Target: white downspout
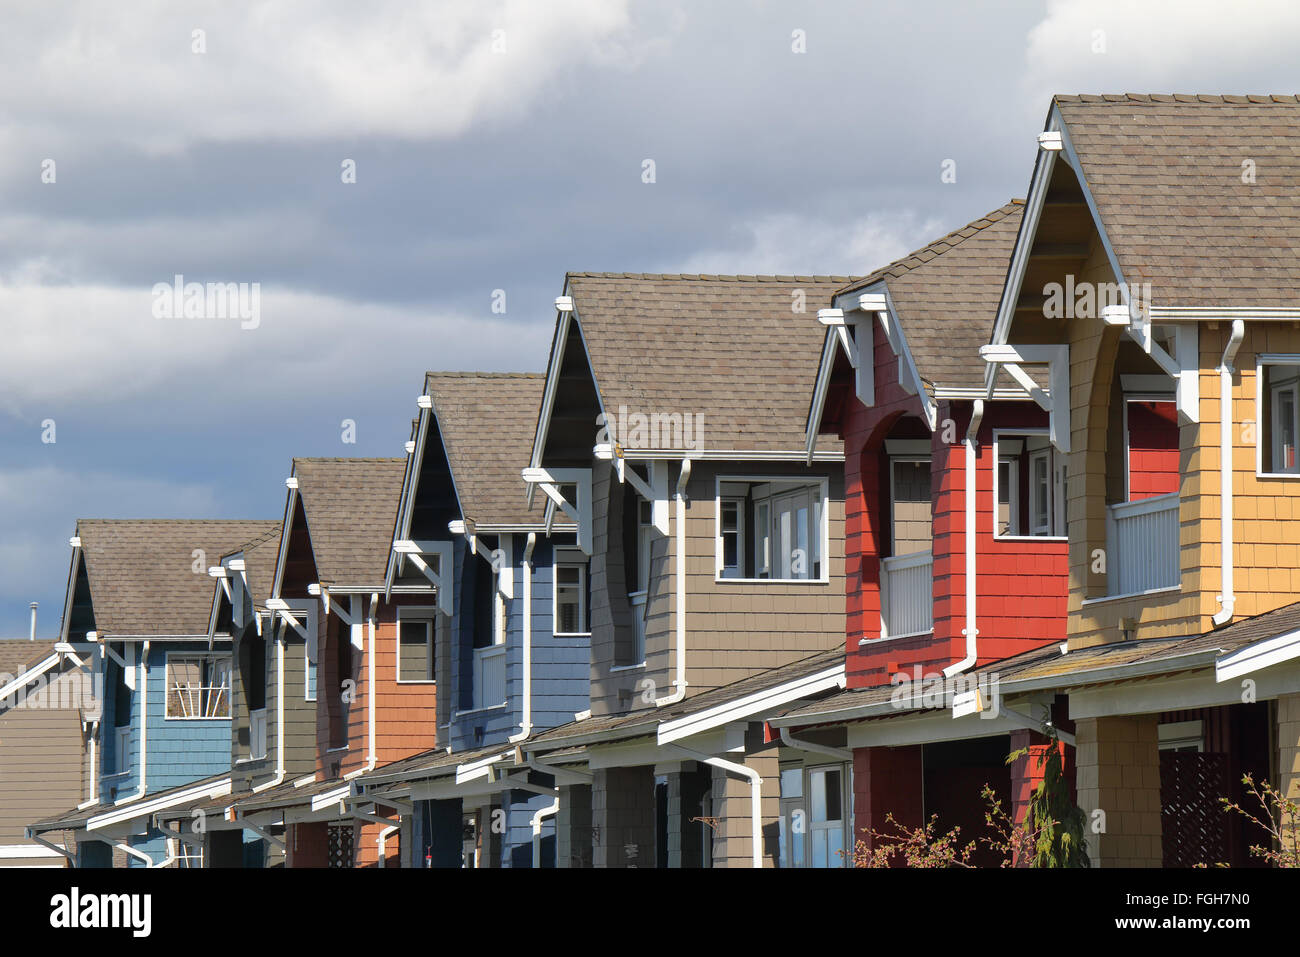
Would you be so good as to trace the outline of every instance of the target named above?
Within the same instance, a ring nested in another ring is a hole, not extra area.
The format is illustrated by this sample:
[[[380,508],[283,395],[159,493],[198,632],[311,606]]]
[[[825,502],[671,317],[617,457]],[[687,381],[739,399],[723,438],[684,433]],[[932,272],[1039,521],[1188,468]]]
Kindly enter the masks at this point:
[[[1233,363],[1244,336],[1244,320],[1237,319],[1232,322],[1231,332],[1219,366],[1220,380],[1220,434],[1221,506],[1221,594],[1215,597],[1222,607],[1212,617],[1214,626],[1221,626],[1231,620],[1234,613],[1235,599],[1233,577],[1233,509],[1232,476],[1232,405]]]
[[[674,704],[684,699],[687,690],[686,669],[686,627],[685,614],[686,586],[685,535],[686,513],[685,492],[693,464],[689,458],[683,458],[676,488],[676,527],[675,566],[676,588],[675,616],[676,632],[676,675],[673,693],[654,702],[656,707]]]
[[[147,691],[148,659],[151,643],[147,640],[142,644],[139,667],[140,675],[139,685],[141,704],[140,759],[139,788],[135,794],[114,801],[115,806],[137,800],[145,796],[147,789],[147,745],[148,695]],[[146,855],[145,860],[151,860]]]
[[[270,780],[253,788],[252,793],[259,793],[282,784],[287,774],[284,757],[284,652],[285,634],[284,623],[278,621],[277,617],[272,614],[272,639],[276,642],[277,654],[277,724],[276,728],[277,746],[277,756],[275,776]]]
[[[522,718],[519,732],[508,737],[508,742],[514,744],[525,740],[532,734],[531,703],[532,652],[531,644],[532,632],[531,607],[532,599],[532,556],[536,542],[536,533],[528,533],[521,566],[523,578],[522,591],[523,608],[522,617]]]
[[[367,652],[368,678],[368,757],[364,772],[371,772],[377,765],[376,695],[376,640],[378,593],[371,593],[370,613],[368,617]]]
[[[388,825],[380,830],[376,838],[378,853],[377,867],[381,868],[386,868],[386,843],[389,836],[394,832],[400,829],[400,825]]]
[[[965,438],[965,590],[966,623],[963,633],[966,639],[966,657],[944,669],[943,674],[947,677],[962,672],[975,664],[978,658],[977,649],[977,561],[976,522],[977,462],[976,439],[984,413],[984,400],[976,399],[973,404],[972,412]]]
[[[128,843],[124,841],[114,841],[112,845],[122,850],[127,854],[144,862],[147,868],[154,868],[157,866],[153,860],[148,854],[133,847]]]
[[[540,845],[543,819],[556,815],[560,807],[560,800],[558,793],[552,804],[543,807],[533,814],[531,821],[532,837],[532,868],[540,868]]]
[[[77,806],[77,810],[81,810],[99,803],[97,787],[98,786],[97,771],[98,750],[97,746],[100,733],[101,721],[97,719],[92,722],[88,743],[90,764],[87,800]]]

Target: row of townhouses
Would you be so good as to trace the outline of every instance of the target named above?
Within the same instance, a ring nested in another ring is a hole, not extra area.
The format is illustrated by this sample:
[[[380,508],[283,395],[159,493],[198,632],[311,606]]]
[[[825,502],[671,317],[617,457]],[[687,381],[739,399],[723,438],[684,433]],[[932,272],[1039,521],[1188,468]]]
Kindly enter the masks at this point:
[[[566,276],[544,373],[428,373],[403,458],[294,459],[279,521],[78,521],[58,641],[0,647],[0,864],[164,867],[840,867],[899,827],[982,829],[988,789],[1019,822],[1056,748],[1096,866],[1257,865],[1261,831],[1221,803],[1248,799],[1245,775],[1300,796],[1300,535],[1300,304],[1300,104],[1294,97],[1057,96],[1035,148],[1028,194],[863,277],[697,276],[573,273]]]

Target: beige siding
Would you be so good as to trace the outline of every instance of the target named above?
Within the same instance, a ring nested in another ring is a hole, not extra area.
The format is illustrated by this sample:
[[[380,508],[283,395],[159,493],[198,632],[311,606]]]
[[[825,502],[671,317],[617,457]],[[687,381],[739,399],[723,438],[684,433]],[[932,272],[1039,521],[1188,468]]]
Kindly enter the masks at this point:
[[[85,799],[84,767],[86,763],[79,714],[76,709],[16,708],[0,714],[0,845],[25,843],[24,828],[36,821],[73,808]]]

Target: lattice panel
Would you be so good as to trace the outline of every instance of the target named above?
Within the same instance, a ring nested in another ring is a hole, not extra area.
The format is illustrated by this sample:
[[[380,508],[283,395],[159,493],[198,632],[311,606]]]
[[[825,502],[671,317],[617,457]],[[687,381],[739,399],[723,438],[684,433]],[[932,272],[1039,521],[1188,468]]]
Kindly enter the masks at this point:
[[[1164,867],[1191,867],[1203,863],[1211,866],[1228,860],[1227,835],[1228,820],[1219,799],[1229,795],[1227,754],[1165,751],[1160,754],[1163,862]]]
[[[353,828],[351,824],[331,824],[328,828],[328,851],[327,866],[331,868],[351,868],[353,864]]]

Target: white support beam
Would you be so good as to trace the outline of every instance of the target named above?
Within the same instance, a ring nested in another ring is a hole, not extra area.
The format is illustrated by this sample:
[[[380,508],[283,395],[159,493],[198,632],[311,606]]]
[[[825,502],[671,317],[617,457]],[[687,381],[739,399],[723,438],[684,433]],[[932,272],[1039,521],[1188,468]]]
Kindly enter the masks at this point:
[[[997,368],[1004,368],[1049,414],[1049,427],[1051,443],[1062,453],[1070,453],[1070,389],[1069,344],[1009,345],[986,345],[980,348],[980,355],[994,371],[988,382],[990,397],[995,383]],[[1049,388],[1045,393],[1019,367],[1024,364],[1049,366]]]
[[[454,577],[453,546],[450,541],[424,541],[400,540],[393,543],[393,549],[414,565],[436,587],[437,605],[442,614],[452,615],[454,610]],[[438,561],[437,572],[425,561],[425,557],[435,557]]]
[[[592,487],[591,468],[566,468],[550,469],[529,467],[522,470],[522,477],[526,483],[539,487],[555,506],[576,524],[577,546],[587,555],[592,554]],[[577,503],[569,503],[559,489],[560,485],[575,485]]]

